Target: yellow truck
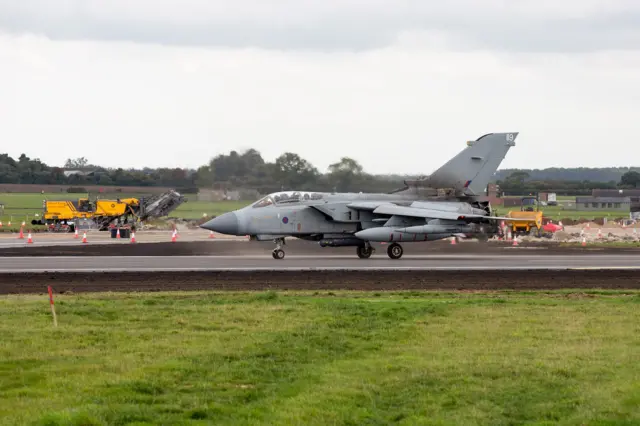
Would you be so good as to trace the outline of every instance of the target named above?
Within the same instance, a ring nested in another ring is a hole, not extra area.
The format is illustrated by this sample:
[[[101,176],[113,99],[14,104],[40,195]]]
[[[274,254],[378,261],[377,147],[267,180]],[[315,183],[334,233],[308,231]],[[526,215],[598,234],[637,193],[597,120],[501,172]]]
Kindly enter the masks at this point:
[[[47,225],[50,232],[74,232],[80,221],[89,220],[95,223],[100,230],[107,230],[112,223],[124,224],[133,223],[155,217],[165,216],[187,200],[176,191],[169,191],[164,194],[142,198],[97,199],[92,202],[89,198],[81,198],[76,201],[54,201],[44,200],[42,219],[30,221],[34,225]]]
[[[521,206],[520,211],[510,211],[504,216],[512,219],[507,220],[506,223],[513,236],[526,234],[533,236],[541,237],[543,233],[543,212],[539,210],[539,203],[537,197],[523,197],[521,201]]]

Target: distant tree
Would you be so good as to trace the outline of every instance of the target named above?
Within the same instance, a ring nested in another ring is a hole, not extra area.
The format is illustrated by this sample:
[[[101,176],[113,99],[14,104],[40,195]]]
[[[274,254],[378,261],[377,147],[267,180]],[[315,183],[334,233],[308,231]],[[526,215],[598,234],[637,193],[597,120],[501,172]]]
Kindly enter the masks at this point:
[[[213,170],[213,164],[212,160],[209,164],[199,167],[196,172],[195,183],[198,187],[205,188],[212,187],[215,182],[215,178]]]
[[[311,165],[308,161],[300,157],[298,154],[287,152],[276,158],[273,170],[275,182],[280,184],[283,189],[288,190],[296,190],[308,189],[307,185],[314,182],[317,179],[318,173],[317,169]]]
[[[515,182],[520,183],[518,184],[524,185],[524,182],[530,177],[529,173],[528,173],[524,171],[515,171],[508,176],[506,180],[508,181]]]
[[[81,169],[87,167],[88,163],[88,160],[84,157],[79,157],[81,158],[71,159],[67,159],[65,163],[64,168],[73,169],[71,168],[76,168]]]
[[[342,157],[339,161],[330,165],[328,169],[331,174],[347,173],[353,175],[361,174],[363,171],[363,167],[355,160],[351,158],[347,157]]]
[[[330,165],[328,169],[329,173],[329,182],[337,192],[345,191],[355,191],[359,189],[364,179],[363,167],[354,159],[347,157],[342,157],[339,161]]]
[[[630,171],[623,174],[620,180],[620,186],[622,187],[637,188],[640,183],[640,173],[636,171]]]

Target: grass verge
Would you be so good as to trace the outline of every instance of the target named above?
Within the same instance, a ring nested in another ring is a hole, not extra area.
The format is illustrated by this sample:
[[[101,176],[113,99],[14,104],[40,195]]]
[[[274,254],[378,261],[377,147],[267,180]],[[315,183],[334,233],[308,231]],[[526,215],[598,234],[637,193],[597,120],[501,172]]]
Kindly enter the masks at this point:
[[[47,296],[7,296],[0,298],[0,424],[73,425],[176,424],[426,424],[505,425],[528,424],[607,425],[640,423],[640,292],[587,291],[583,292],[401,293],[324,292],[320,293],[217,293],[213,292],[57,295],[58,329],[52,327]]]

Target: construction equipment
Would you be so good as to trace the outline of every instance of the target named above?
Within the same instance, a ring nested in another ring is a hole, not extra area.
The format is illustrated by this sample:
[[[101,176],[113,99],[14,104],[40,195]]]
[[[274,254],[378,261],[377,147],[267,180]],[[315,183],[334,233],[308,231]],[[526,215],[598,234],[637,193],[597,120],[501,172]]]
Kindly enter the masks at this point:
[[[511,220],[507,220],[506,223],[510,228],[512,235],[523,235],[527,234],[533,236],[541,237],[543,232],[543,226],[542,221],[543,217],[543,213],[539,208],[540,203],[537,194],[536,196],[522,197],[520,211],[509,211],[505,217],[514,218]]]
[[[92,203],[89,198],[81,198],[76,201],[43,201],[43,208],[44,212],[41,219],[31,221],[31,225],[47,225],[50,232],[74,232],[79,226],[81,222],[94,224],[99,230],[107,230],[111,224],[133,224],[153,218],[165,216],[187,200],[176,191],[171,190],[162,194],[143,198],[97,199]]]

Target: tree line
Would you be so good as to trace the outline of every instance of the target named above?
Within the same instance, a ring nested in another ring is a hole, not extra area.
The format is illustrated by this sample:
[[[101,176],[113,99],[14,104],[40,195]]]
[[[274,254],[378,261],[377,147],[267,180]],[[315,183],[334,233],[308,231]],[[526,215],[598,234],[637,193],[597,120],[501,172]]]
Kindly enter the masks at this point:
[[[326,173],[322,173],[307,160],[294,153],[288,152],[282,154],[273,162],[265,161],[257,150],[251,148],[241,153],[236,151],[214,157],[206,164],[197,169],[181,168],[150,168],[136,169],[108,168],[92,164],[85,158],[67,159],[63,167],[50,166],[38,159],[32,159],[23,154],[16,160],[7,154],[0,154],[0,183],[68,185],[78,187],[85,185],[124,186],[153,186],[172,187],[182,192],[196,192],[199,188],[228,189],[254,189],[262,193],[276,192],[282,190],[351,191],[378,191],[387,192],[401,187],[404,179],[411,179],[416,177],[394,175],[386,176],[373,175],[365,172],[360,164],[352,158],[344,157],[330,166]]]
[[[534,181],[551,181],[555,182],[560,181],[583,182],[583,181],[596,182],[620,182],[624,174],[633,171],[640,172],[640,167],[613,167],[591,168],[584,167],[570,168],[564,168],[552,167],[543,169],[502,169],[497,171],[495,177],[498,180],[503,180],[515,172],[523,172],[527,174],[528,178]]]
[[[640,187],[640,172],[633,170],[628,171],[620,175],[619,180],[611,180],[606,182],[586,180],[577,180],[537,179],[531,176],[528,171],[520,170],[512,170],[511,173],[504,178],[496,181],[500,188],[500,192],[506,195],[519,195],[527,193],[544,192],[553,192],[559,195],[590,195],[593,189],[632,189]]]
[[[386,192],[402,187],[404,179],[416,179],[420,176],[408,175],[376,175],[365,172],[361,164],[353,158],[343,157],[331,165],[325,173],[320,172],[312,163],[295,153],[285,152],[272,162],[265,161],[257,150],[249,149],[243,152],[232,151],[227,154],[220,154],[198,169],[178,168],[151,168],[135,169],[107,168],[89,163],[86,158],[68,159],[63,167],[49,166],[38,159],[32,159],[23,154],[17,160],[6,154],[0,154],[0,183],[29,184],[49,184],[79,186],[85,185],[148,186],[172,187],[184,192],[195,192],[199,188],[228,189],[254,189],[261,193],[268,193],[283,190]],[[553,168],[540,171],[513,169],[497,171],[494,180],[507,196],[536,191],[547,191],[562,194],[588,194],[594,189],[634,188],[640,186],[640,168],[564,169]],[[587,179],[586,176],[600,176],[614,179],[600,181]],[[567,176],[573,179],[560,179],[559,176]]]

